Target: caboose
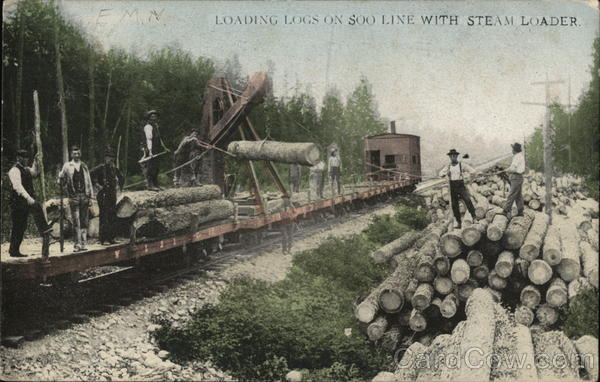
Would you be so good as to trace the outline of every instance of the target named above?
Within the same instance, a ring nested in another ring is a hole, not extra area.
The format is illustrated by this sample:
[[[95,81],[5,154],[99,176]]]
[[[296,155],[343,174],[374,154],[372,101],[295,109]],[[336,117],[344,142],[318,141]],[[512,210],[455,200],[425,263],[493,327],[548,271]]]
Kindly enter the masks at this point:
[[[419,136],[408,134],[396,134],[395,121],[391,121],[390,126],[390,133],[376,135],[366,137],[364,146],[365,156],[365,173],[368,180],[376,181],[387,180],[410,180],[412,185],[421,182],[420,140]]]

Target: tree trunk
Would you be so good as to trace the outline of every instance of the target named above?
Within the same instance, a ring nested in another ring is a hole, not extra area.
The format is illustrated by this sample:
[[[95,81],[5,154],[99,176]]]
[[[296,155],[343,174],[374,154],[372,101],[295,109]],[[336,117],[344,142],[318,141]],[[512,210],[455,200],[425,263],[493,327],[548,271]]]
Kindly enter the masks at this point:
[[[88,66],[89,94],[89,128],[88,130],[85,149],[92,155],[92,142],[96,136],[95,121],[95,101],[96,103],[95,94],[95,56],[94,47],[90,45],[89,47]],[[100,157],[96,156],[96,160],[100,162]],[[98,148],[95,149],[95,154],[98,154]]]
[[[440,247],[443,254],[450,258],[454,258],[460,254],[463,248],[461,234],[461,230],[454,230],[443,235],[440,240]]]
[[[388,323],[387,319],[383,316],[378,316],[372,323],[368,325],[367,330],[367,334],[370,341],[376,341],[380,339],[384,334],[388,327]]]
[[[494,268],[499,277],[508,278],[511,274],[513,270],[514,264],[515,259],[513,253],[509,251],[503,251],[499,256],[497,260]]]
[[[580,253],[581,251],[578,247],[577,250],[567,250],[563,251],[562,256],[561,262],[557,265],[557,271],[562,279],[567,282],[569,282],[573,280],[580,275],[581,271],[580,258]]]
[[[487,236],[489,240],[494,241],[499,241],[503,236],[508,224],[508,220],[506,216],[500,214],[496,214],[493,219],[492,223],[488,225],[487,230]]]
[[[447,275],[450,270],[450,261],[447,257],[440,253],[440,254],[436,255],[436,256],[433,261],[433,265],[435,273],[439,276],[442,276]]]
[[[490,208],[486,213],[485,219],[488,223],[488,225],[492,223],[495,216],[498,214],[502,213],[502,208],[495,206],[497,207]]]
[[[202,186],[181,188],[173,188],[158,192],[150,191],[135,191],[123,193],[117,205],[117,216],[121,218],[127,218],[132,216],[137,212],[146,209],[169,207],[179,205],[196,203],[202,201],[221,198],[221,191],[219,187],[215,185],[206,185]]]
[[[546,301],[548,305],[557,308],[562,306],[567,303],[568,299],[568,293],[567,286],[563,280],[559,278],[555,278],[551,283],[546,293]]]
[[[473,194],[476,202],[475,209],[475,216],[477,219],[481,219],[485,218],[486,214],[490,207],[488,200],[483,196],[479,194]]]
[[[527,327],[531,326],[532,325],[535,318],[535,315],[532,309],[526,306],[522,305],[519,305],[515,310],[514,316],[516,322]]]
[[[574,342],[574,345],[578,353],[588,377],[587,379],[591,381],[597,381],[599,376],[599,369],[598,364],[599,360],[598,351],[598,339],[590,335],[584,335]]]
[[[489,274],[488,279],[488,283],[490,287],[494,289],[499,290],[506,288],[507,284],[507,280],[504,278],[500,277],[494,269]]]
[[[413,309],[409,320],[409,325],[410,329],[416,332],[420,332],[424,331],[427,327],[427,321],[424,315],[419,311],[415,309]]]
[[[536,316],[538,320],[542,326],[548,327],[554,324],[558,321],[559,316],[558,311],[554,308],[547,304],[543,304],[538,306],[536,310]]]
[[[470,269],[468,263],[463,259],[457,259],[452,263],[451,272],[450,271],[452,281],[456,284],[463,284],[469,279],[470,275]]]
[[[477,267],[483,264],[483,255],[480,251],[476,250],[472,250],[468,252],[466,259],[467,263],[472,267]]]
[[[447,295],[452,292],[454,288],[454,284],[450,278],[441,276],[436,276],[433,282],[434,288],[436,292],[442,295]]]
[[[548,215],[541,213],[536,213],[531,227],[519,252],[519,256],[525,260],[532,261],[538,257],[545,237],[546,242],[548,241],[550,233],[546,234],[548,227]],[[544,243],[544,247],[548,246]],[[560,251],[560,245],[559,247],[559,253]]]
[[[541,210],[542,204],[540,200],[536,199],[531,199],[528,203],[529,208],[533,209],[531,210],[539,211]]]
[[[469,247],[473,246],[479,242],[486,234],[488,224],[487,220],[483,219],[472,225],[463,228],[461,233],[462,243]]]
[[[502,239],[504,247],[507,249],[519,249],[522,245],[527,235],[533,221],[534,217],[533,213],[530,211],[525,211],[524,216],[519,217],[519,216],[512,218],[506,229]]]
[[[433,299],[434,290],[431,284],[424,283],[419,285],[413,296],[411,301],[413,308],[423,311],[431,304],[432,297]]]
[[[587,278],[591,285],[598,289],[599,285],[599,278],[598,274],[599,262],[599,254],[592,247],[588,242],[582,241],[579,244],[581,252],[581,261],[583,264],[583,275]]]
[[[63,76],[62,72],[61,57],[59,35],[58,20],[54,20],[54,40],[56,68],[56,72],[58,93],[58,101],[61,114],[61,124],[62,146],[62,157],[63,163],[67,162],[69,158],[68,151],[69,153],[68,144],[68,131],[66,111],[66,102],[65,97]]]
[[[539,290],[533,285],[529,285],[521,290],[520,295],[520,302],[525,306],[531,309],[535,309],[539,305],[541,301],[541,294]]]
[[[16,117],[15,122],[15,147],[20,148],[22,143],[21,141],[22,131],[22,95],[23,87],[24,51],[25,24],[23,12],[18,12],[19,38],[17,52],[17,64],[18,62],[17,71],[16,87],[15,102],[15,111]],[[17,6],[19,9],[19,5],[17,2]]]
[[[376,250],[370,255],[373,260],[376,264],[381,264],[387,262],[390,258],[399,253],[413,246],[416,241],[420,238],[422,234],[418,232],[412,231],[404,234],[399,238],[391,242]]]
[[[134,225],[139,236],[154,237],[186,230],[192,230],[195,226],[205,223],[228,218],[233,215],[233,203],[227,200],[210,200],[195,203],[176,206],[170,206],[166,208],[161,208],[147,209],[140,212],[135,218]]]
[[[534,284],[538,285],[542,285],[546,283],[551,279],[553,272],[552,268],[544,260],[536,259],[531,262],[528,268],[528,277]]]
[[[489,275],[489,269],[487,265],[482,264],[482,265],[473,268],[472,273],[474,278],[478,280],[487,280]]]
[[[531,333],[528,327],[530,325],[516,324],[514,331],[514,335],[516,343],[514,354],[520,355],[524,360],[523,364],[516,368],[517,374],[514,380],[517,381],[538,381],[538,373],[535,364],[533,343]],[[522,355],[528,355],[525,357]]]
[[[283,163],[298,164],[311,166],[316,164],[319,160],[320,154],[318,147],[312,143],[293,143],[270,141],[233,141],[228,146],[227,151],[234,155],[239,159],[254,160],[265,160]]]
[[[445,296],[441,304],[440,309],[441,315],[445,318],[450,318],[454,317],[458,309],[458,298],[453,292]]]
[[[457,286],[457,295],[459,300],[462,301],[466,301],[469,299],[472,294],[474,290],[478,288],[478,283],[474,279],[470,279],[465,282],[465,283],[458,285]]]

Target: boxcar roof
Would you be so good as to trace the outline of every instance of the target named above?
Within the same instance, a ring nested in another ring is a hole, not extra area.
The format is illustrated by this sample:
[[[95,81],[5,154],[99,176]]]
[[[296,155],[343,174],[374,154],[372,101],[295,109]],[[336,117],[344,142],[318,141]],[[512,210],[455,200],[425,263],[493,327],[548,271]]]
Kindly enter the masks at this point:
[[[380,134],[369,136],[367,136],[366,139],[375,139],[403,137],[410,137],[419,138],[420,140],[420,136],[409,134],[389,133],[382,133],[384,134]]]

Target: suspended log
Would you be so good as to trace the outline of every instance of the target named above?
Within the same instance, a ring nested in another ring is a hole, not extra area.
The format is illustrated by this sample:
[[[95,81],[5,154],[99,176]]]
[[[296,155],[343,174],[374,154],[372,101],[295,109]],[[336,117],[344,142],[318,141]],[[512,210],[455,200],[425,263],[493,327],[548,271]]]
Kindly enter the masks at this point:
[[[480,280],[487,280],[487,279],[489,275],[489,269],[486,265],[482,264],[482,265],[476,267],[472,269],[472,274],[475,279]]]
[[[450,278],[441,276],[437,276],[434,280],[433,282],[434,288],[436,292],[442,295],[446,295],[450,293],[451,293],[454,288],[454,284]]]
[[[446,295],[442,301],[440,308],[441,315],[445,318],[449,318],[454,317],[458,309],[458,297],[453,293],[449,293],[451,294]]]
[[[447,275],[450,270],[450,261],[447,257],[440,253],[434,258],[433,263],[433,267],[435,272],[438,276],[442,276]]]
[[[584,335],[574,342],[574,345],[578,353],[586,373],[590,381],[597,381],[599,378],[599,369],[598,364],[599,360],[598,349],[598,339],[590,335]]]
[[[233,141],[227,146],[227,151],[237,157],[237,159],[256,160],[263,160],[284,163],[312,166],[318,163],[320,155],[318,147],[313,143],[294,143],[271,141]]]
[[[466,260],[469,266],[473,267],[477,267],[482,265],[483,263],[483,255],[480,251],[476,250],[470,250],[467,255]]]
[[[380,339],[384,334],[387,329],[388,325],[387,319],[383,316],[378,316],[372,323],[368,325],[367,330],[367,334],[370,341],[376,341]]]
[[[557,267],[557,271],[560,276],[564,281],[569,282],[573,280],[580,275],[581,271],[580,258],[580,254],[581,250],[577,247],[573,246],[572,250],[564,250],[562,253],[562,258],[560,262]]]
[[[474,290],[478,288],[478,284],[475,280],[471,279],[464,283],[457,286],[457,295],[459,300],[462,301],[467,301],[472,294]]]
[[[554,307],[560,307],[567,303],[568,299],[568,293],[567,286],[563,280],[559,278],[555,278],[551,283],[546,293],[546,301],[549,306]]]
[[[410,329],[416,332],[420,332],[424,331],[427,327],[427,321],[423,314],[419,311],[415,309],[411,310],[411,315],[409,321],[409,325]]]
[[[154,237],[190,229],[197,225],[227,218],[233,216],[233,203],[227,200],[211,200],[201,202],[176,206],[165,208],[157,208],[144,210],[137,214],[134,223],[138,236]]]
[[[494,241],[499,241],[503,236],[508,224],[508,220],[506,216],[501,214],[496,214],[492,222],[488,225],[487,230],[487,236],[489,240]]]
[[[596,289],[598,289],[599,278],[598,274],[599,260],[599,255],[597,251],[595,251],[589,243],[582,240],[579,244],[581,252],[581,261],[583,264],[583,274]]]
[[[553,271],[551,267],[544,260],[536,259],[531,262],[528,268],[528,277],[534,284],[538,285],[542,285],[546,283],[551,279]]]
[[[371,253],[371,257],[376,264],[381,264],[387,262],[390,258],[399,253],[409,248],[420,238],[422,234],[418,232],[412,231],[404,234],[399,238],[387,244]]]
[[[117,205],[117,216],[120,218],[128,218],[134,215],[138,211],[148,209],[161,208],[182,205],[187,205],[203,201],[221,198],[221,191],[218,185],[206,185],[194,187],[173,188],[158,192],[150,191],[135,191],[123,193]]]
[[[427,308],[431,303],[433,296],[434,290],[431,284],[424,283],[419,285],[413,296],[411,301],[413,308],[421,311]]]
[[[520,302],[525,306],[531,309],[535,309],[539,305],[541,301],[541,293],[534,285],[529,285],[521,290],[520,297]]]
[[[522,305],[519,305],[515,310],[514,316],[516,322],[527,327],[531,326],[532,325],[535,318],[535,315],[532,309],[526,306]]]
[[[461,232],[461,237],[463,244],[469,247],[473,246],[479,242],[486,234],[488,224],[486,220],[481,220],[476,223],[472,225],[463,228]]]
[[[457,256],[461,253],[463,247],[462,243],[461,230],[453,230],[443,235],[440,239],[440,248],[443,254],[450,258],[453,258]]]
[[[519,249],[522,245],[528,233],[534,219],[534,215],[531,211],[527,210],[524,212],[524,216],[517,216],[512,218],[509,223],[502,238],[502,243],[506,249]]]
[[[450,275],[452,280],[456,284],[463,284],[469,279],[470,275],[470,269],[468,263],[463,259],[456,259],[452,264]]]
[[[552,226],[553,227],[549,227],[544,241],[543,254],[543,258],[549,265],[554,266],[559,264],[562,260],[562,247],[560,233],[556,227]]]
[[[507,284],[507,280],[504,278],[500,277],[494,269],[489,273],[488,280],[488,285],[492,288],[498,290],[500,290],[506,288]]]
[[[494,268],[499,277],[508,278],[511,274],[513,272],[514,262],[515,261],[513,253],[509,251],[503,251],[498,257]]]
[[[559,316],[558,311],[554,308],[547,304],[543,304],[538,306],[536,310],[536,316],[540,324],[540,325],[548,327],[554,324],[558,321]]]
[[[474,290],[465,307],[465,311],[467,318],[463,335],[460,342],[460,355],[469,354],[468,361],[462,357],[460,365],[455,371],[452,380],[461,381],[489,381],[491,372],[491,364],[484,359],[489,355],[493,353],[494,335],[496,326],[495,313],[495,304],[490,293],[480,288]],[[473,353],[473,349],[479,349]]]

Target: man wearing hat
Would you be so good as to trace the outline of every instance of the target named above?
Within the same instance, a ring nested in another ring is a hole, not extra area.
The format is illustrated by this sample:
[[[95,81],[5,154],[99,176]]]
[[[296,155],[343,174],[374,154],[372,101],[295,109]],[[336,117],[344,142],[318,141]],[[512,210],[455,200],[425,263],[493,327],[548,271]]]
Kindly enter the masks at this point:
[[[159,113],[155,110],[151,110],[146,113],[146,123],[142,130],[142,144],[143,158],[150,158],[141,163],[142,170],[144,174],[146,183],[146,189],[159,192],[160,188],[158,185],[159,161],[159,156],[151,157],[162,151],[162,143],[158,127],[158,121]]]
[[[469,172],[473,173],[477,172],[473,167],[466,163],[462,163],[458,161],[459,152],[452,148],[447,154],[450,158],[450,163],[441,170],[439,174],[440,177],[448,176],[449,180],[449,185],[453,214],[456,220],[454,228],[461,229],[461,218],[459,206],[459,201],[462,199],[472,217],[475,217],[475,210],[468,190],[465,185],[463,176],[464,172]]]
[[[517,207],[517,216],[523,216],[524,204],[522,193],[523,175],[525,171],[525,160],[521,145],[520,143],[515,143],[511,145],[513,154],[513,158],[510,166],[505,171],[509,176],[510,185],[511,185],[509,194],[502,213],[508,216],[512,208],[513,202],[515,202]]]
[[[78,146],[72,146],[71,151],[71,161],[65,163],[59,174],[59,179],[61,187],[65,187],[69,198],[69,205],[71,212],[72,222],[75,233],[74,251],[86,250],[87,234],[88,222],[90,199],[94,197],[94,192],[89,171],[85,163],[81,159],[81,152]]]
[[[99,238],[101,245],[105,242],[111,244],[115,243],[116,230],[115,230],[117,219],[116,210],[117,190],[122,188],[124,179],[122,173],[115,165],[115,155],[113,149],[108,146],[105,151],[104,163],[95,167],[91,171],[91,176],[92,182],[97,192],[97,200],[99,208]]]
[[[51,225],[46,220],[41,204],[35,200],[35,195],[33,185],[33,179],[39,175],[39,157],[36,155],[33,166],[29,167],[26,166],[29,156],[27,150],[18,150],[15,163],[8,172],[8,176],[11,184],[11,193],[10,197],[11,217],[12,226],[11,231],[9,253],[10,257],[26,257],[27,255],[21,253],[20,248],[27,226],[29,212],[33,215],[36,226],[41,236],[48,235],[51,230]]]

